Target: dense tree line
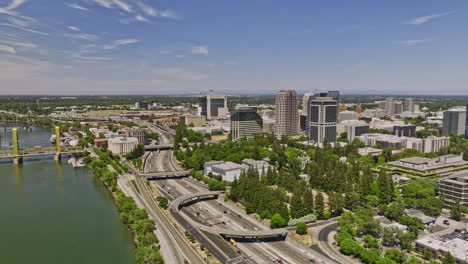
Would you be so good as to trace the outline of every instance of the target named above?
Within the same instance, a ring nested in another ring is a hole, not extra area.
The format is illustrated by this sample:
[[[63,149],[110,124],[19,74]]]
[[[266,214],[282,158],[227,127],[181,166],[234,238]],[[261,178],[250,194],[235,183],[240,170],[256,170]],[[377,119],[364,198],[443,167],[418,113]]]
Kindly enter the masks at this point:
[[[92,158],[88,156],[86,159],[88,165],[93,171],[94,175],[103,181],[113,193],[115,198],[117,208],[120,213],[120,220],[134,233],[137,243],[137,247],[135,250],[136,263],[141,264],[160,264],[165,263],[159,251],[158,239],[154,233],[154,228],[155,224],[153,220],[149,218],[146,209],[141,209],[137,207],[133,198],[127,196],[117,188],[117,177],[119,173],[110,171],[107,166],[109,164],[120,170],[123,166],[119,162],[112,158],[111,153],[95,149],[98,158]]]

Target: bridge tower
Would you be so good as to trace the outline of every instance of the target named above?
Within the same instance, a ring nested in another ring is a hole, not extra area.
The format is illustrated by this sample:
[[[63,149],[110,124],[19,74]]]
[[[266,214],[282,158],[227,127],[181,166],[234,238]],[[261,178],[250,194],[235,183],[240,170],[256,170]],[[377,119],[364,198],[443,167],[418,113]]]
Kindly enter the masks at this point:
[[[15,126],[15,128],[12,128],[12,153],[14,157],[13,160],[14,164],[18,164],[22,163],[23,159],[19,155],[19,143],[18,130]]]
[[[54,160],[60,160],[61,156],[61,148],[60,131],[60,127],[58,126],[56,126],[54,130],[55,130],[56,142],[56,154],[54,156]]]

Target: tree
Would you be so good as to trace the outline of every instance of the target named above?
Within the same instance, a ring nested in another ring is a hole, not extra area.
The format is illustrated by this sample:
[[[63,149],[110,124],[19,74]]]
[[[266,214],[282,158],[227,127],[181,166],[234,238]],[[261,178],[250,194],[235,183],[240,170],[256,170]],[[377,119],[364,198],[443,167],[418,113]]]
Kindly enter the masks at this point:
[[[296,233],[300,235],[302,235],[307,234],[307,229],[308,229],[306,224],[303,222],[299,222],[298,224],[297,222],[296,229]]]
[[[407,258],[405,254],[401,251],[397,249],[390,249],[386,251],[384,255],[385,257],[390,259],[396,262],[397,263],[402,264],[405,262]]]
[[[291,198],[290,207],[290,211],[291,217],[292,219],[296,219],[301,217],[307,214],[305,207],[302,200],[302,197],[296,193],[294,193]]]
[[[364,247],[368,248],[372,248],[379,249],[380,247],[379,240],[375,238],[371,235],[367,234],[368,235],[365,235],[363,239],[364,243]]]
[[[413,256],[409,258],[405,263],[406,264],[423,264],[423,262],[417,258]]]
[[[445,264],[455,264],[456,262],[455,258],[453,256],[450,252],[446,252],[445,254],[444,252],[444,257],[442,259],[442,263]]]
[[[160,251],[153,250],[149,248],[143,246],[139,246],[135,251],[135,255],[136,261],[137,264],[163,264],[164,262],[162,257],[159,252]]]
[[[303,200],[304,206],[306,210],[306,214],[310,214],[313,213],[314,204],[313,201],[313,196],[312,192],[310,188],[306,188],[308,189],[303,193]]]
[[[402,233],[400,229],[396,227],[385,227],[383,228],[382,245],[391,247],[397,245],[399,242],[399,237],[401,233]]]
[[[270,222],[270,226],[273,228],[277,228],[286,226],[286,221],[279,213],[275,213],[272,217]]]
[[[342,194],[336,192],[332,192],[330,195],[329,202],[329,207],[331,211],[332,211],[334,215],[340,215],[343,211],[344,205],[345,207],[345,202],[344,198]]]
[[[451,205],[450,210],[451,216],[454,220],[459,221],[460,221],[464,213],[464,211],[462,205],[459,204],[461,203],[457,200],[454,204]]]
[[[391,175],[388,175],[387,171],[385,169],[381,168],[378,178],[377,178],[379,190],[379,197],[382,203],[386,204],[390,203],[392,199],[394,194],[394,190],[393,181]]]
[[[387,207],[384,213],[384,215],[388,217],[391,220],[396,220],[403,215],[404,211],[405,208],[403,203],[397,202],[393,202]]]
[[[323,218],[324,212],[324,206],[325,208],[324,202],[324,198],[322,193],[320,192],[319,191],[315,198],[315,210],[316,214],[319,219]]]

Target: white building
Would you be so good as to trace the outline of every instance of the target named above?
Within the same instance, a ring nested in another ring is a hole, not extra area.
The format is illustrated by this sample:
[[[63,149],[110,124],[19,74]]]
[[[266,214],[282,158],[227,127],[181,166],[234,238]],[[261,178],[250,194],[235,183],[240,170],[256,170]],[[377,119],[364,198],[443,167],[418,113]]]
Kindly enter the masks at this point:
[[[343,111],[338,113],[338,122],[340,123],[347,120],[357,120],[358,118],[358,113],[354,111]]]
[[[241,161],[243,162],[242,163],[257,170],[260,177],[264,173],[266,174],[270,166],[268,162],[264,160],[245,159]]]
[[[450,137],[442,137],[430,136],[422,140],[422,152],[424,153],[428,153],[439,152],[441,148],[446,148],[449,146],[450,142]]]
[[[363,121],[355,120],[345,120],[337,125],[337,129],[338,135],[339,135],[344,132],[348,133],[347,134],[347,139],[350,141],[354,140],[356,137],[365,134],[369,133],[369,124]]]
[[[233,179],[239,178],[242,171],[247,171],[249,168],[249,166],[244,164],[239,164],[231,162],[218,161],[215,161],[211,162],[206,162],[204,165],[204,172],[207,176],[210,172],[215,175],[219,175],[221,176],[223,181],[226,181],[231,182],[235,180]]]
[[[131,152],[132,151],[137,147],[138,143],[138,139],[133,137],[115,137],[113,138],[109,138],[108,141],[108,148],[113,154],[118,155],[124,155]]]

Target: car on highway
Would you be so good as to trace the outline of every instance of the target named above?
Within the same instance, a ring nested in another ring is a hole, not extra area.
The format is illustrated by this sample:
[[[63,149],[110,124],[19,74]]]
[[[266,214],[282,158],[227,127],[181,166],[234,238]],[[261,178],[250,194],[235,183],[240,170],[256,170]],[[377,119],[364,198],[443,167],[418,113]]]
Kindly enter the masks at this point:
[[[269,257],[269,260],[273,262],[276,262],[276,258],[274,257]]]
[[[277,259],[276,262],[282,264],[284,263],[282,259]]]

